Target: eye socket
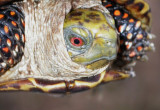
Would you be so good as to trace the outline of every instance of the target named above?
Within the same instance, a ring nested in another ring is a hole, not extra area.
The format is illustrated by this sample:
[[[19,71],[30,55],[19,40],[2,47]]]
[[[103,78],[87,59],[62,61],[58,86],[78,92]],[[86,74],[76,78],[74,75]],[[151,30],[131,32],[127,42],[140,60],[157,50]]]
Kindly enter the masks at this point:
[[[78,37],[72,37],[70,40],[71,44],[74,46],[79,47],[84,45],[84,42],[82,38]]]
[[[76,25],[74,26],[70,26],[66,28],[65,27],[63,31],[64,35],[64,38],[67,49],[67,50],[70,54],[71,57],[73,57],[77,55],[79,55],[86,52],[91,46],[92,42],[93,42],[93,38],[91,32],[86,28],[82,26]]]

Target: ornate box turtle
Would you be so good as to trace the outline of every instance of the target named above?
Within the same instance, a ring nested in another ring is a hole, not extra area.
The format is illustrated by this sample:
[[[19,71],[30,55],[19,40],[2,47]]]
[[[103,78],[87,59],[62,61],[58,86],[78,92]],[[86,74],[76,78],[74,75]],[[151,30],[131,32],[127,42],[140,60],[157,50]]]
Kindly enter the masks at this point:
[[[39,91],[49,93],[73,93],[89,89],[103,83],[115,80],[129,78],[135,75],[132,68],[138,60],[144,61],[147,60],[146,51],[154,50],[154,44],[150,42],[150,39],[154,38],[154,35],[150,33],[151,18],[151,14],[149,6],[144,0],[6,0],[0,0],[0,91]]]

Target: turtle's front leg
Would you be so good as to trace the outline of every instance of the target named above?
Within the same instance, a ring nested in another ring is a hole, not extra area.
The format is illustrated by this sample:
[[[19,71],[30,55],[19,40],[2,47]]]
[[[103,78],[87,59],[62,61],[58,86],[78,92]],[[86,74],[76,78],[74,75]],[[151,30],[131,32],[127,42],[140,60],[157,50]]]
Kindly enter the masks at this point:
[[[7,4],[9,5],[0,6],[0,75],[4,74],[4,73],[20,61],[23,55],[23,53],[25,42],[25,37],[24,33],[25,29],[24,15],[20,8],[17,6],[13,4]],[[1,0],[0,2],[1,4]]]

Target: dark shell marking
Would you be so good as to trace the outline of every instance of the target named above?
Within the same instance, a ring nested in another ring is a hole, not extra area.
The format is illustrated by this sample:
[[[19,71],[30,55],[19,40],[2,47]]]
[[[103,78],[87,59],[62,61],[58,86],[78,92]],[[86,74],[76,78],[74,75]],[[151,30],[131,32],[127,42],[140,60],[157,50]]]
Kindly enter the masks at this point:
[[[54,93],[64,94],[69,93],[74,93],[90,89],[97,86],[97,85],[115,80],[127,78],[132,77],[128,74],[122,73],[123,72],[113,71],[107,71],[95,76],[89,77],[90,78],[86,77],[80,79],[76,79],[71,81],[66,81],[62,80],[58,81],[54,81],[42,79],[29,78],[25,79],[17,80],[10,81],[3,83],[0,84],[0,90],[1,92],[8,91],[30,91],[37,92]]]
[[[124,0],[124,4],[123,2],[122,4],[123,0],[108,0],[106,3],[106,0],[101,0],[103,1],[103,5],[110,11],[116,22],[116,26],[119,32],[120,32],[121,46],[122,49],[119,51],[120,59],[122,62],[127,61],[131,61],[139,58],[138,56],[142,57],[140,52],[142,52],[142,56],[143,56],[145,51],[145,47],[147,47],[149,42],[146,38],[147,36],[147,32],[145,32],[143,27],[142,26],[141,20],[132,16],[129,11],[125,10],[124,7],[127,9],[126,6],[138,0]],[[132,76],[130,75],[120,71],[109,70],[107,71],[95,76],[72,80],[73,81],[63,81],[65,80],[58,81],[54,81],[42,79],[29,78],[25,79],[19,79],[6,82],[2,83],[0,83],[0,91],[34,91],[50,93],[72,93],[86,90],[94,87],[102,83],[110,82],[110,81],[128,78]],[[13,65],[15,64],[20,60],[23,54],[24,42],[25,41],[24,34],[24,16],[22,12],[15,6],[11,6],[4,6],[0,8],[0,14],[3,13],[0,16],[0,32],[3,36],[1,37],[3,42],[4,42],[3,45],[8,45],[4,48],[0,47],[0,50],[4,53],[11,54],[9,58],[10,58],[14,59],[14,64]],[[13,55],[13,51],[11,47],[16,45],[18,45],[18,48],[23,50],[19,50],[19,56],[16,61],[15,58],[16,59]],[[139,8],[137,8],[138,11],[143,10],[142,4],[135,5],[135,2],[134,5]],[[7,56],[6,54],[2,56],[4,62],[6,62],[5,57]],[[78,15],[74,14],[71,16],[77,16],[82,14],[80,12]],[[99,17],[97,16],[89,16],[92,18]],[[14,18],[13,15],[17,15],[19,17]],[[85,22],[89,22],[88,18],[87,20],[86,18]],[[80,26],[84,24],[80,22]],[[135,51],[129,54],[132,51],[130,50],[134,50]],[[5,12],[10,11],[10,14]],[[14,30],[14,28],[16,30],[16,34]],[[12,65],[9,65],[10,68]],[[114,2],[112,1],[116,1],[116,3]],[[128,46],[125,44],[129,44]],[[148,12],[147,15],[149,15]],[[2,18],[3,22],[1,20]],[[125,43],[128,42],[130,43]]]
[[[145,54],[146,49],[149,48],[150,43],[148,39],[147,40],[148,33],[143,29],[142,28],[142,22],[136,18],[132,16],[132,14],[122,6],[121,6],[112,0],[103,0],[103,5],[109,10],[111,15],[112,15],[115,20],[116,25],[117,29],[120,34],[120,48],[118,54],[118,58],[116,58],[123,61],[121,62],[131,62],[135,60],[140,60]]]
[[[21,11],[22,10],[15,5],[5,5],[0,7],[0,75],[1,75],[10,68],[14,66],[14,65],[20,61],[23,55],[23,51],[25,42],[25,37],[24,32],[25,28],[24,15]]]
[[[27,78],[29,79],[16,80],[0,84],[0,91],[30,91],[34,91],[50,93],[72,93],[86,90],[96,86],[101,82],[104,76],[104,74],[99,74],[101,75],[93,76],[92,81],[91,83],[89,79],[88,81],[88,77],[81,79],[70,81],[63,81],[65,80],[58,81],[54,81],[41,79]]]

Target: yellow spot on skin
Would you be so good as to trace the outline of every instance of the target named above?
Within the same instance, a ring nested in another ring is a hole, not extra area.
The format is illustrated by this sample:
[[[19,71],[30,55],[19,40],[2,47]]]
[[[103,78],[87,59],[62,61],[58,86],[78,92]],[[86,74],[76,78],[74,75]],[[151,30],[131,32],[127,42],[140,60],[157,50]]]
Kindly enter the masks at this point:
[[[121,14],[122,13],[118,10],[115,10],[114,13],[115,16],[120,16]]]
[[[142,39],[143,37],[143,35],[142,34],[138,34],[136,37],[138,38],[136,39]]]
[[[134,19],[130,19],[129,22],[132,23],[134,22]]]
[[[72,56],[72,52],[68,52],[69,56]]]
[[[119,32],[122,33],[124,31],[125,27],[125,25],[121,25],[120,27],[119,25]]]
[[[142,51],[143,48],[140,46],[138,47],[137,48],[137,49],[139,52]]]
[[[13,12],[12,10],[10,13],[11,16],[14,16],[15,14],[14,10]]]
[[[17,40],[20,40],[20,38],[19,34],[16,33],[15,36]]]
[[[138,28],[141,26],[141,21],[137,21],[135,27]]]
[[[126,13],[125,12],[122,18],[125,19],[128,17],[128,14]]]
[[[7,39],[7,42],[8,46],[11,46],[11,40],[9,39]]]
[[[109,4],[105,6],[107,8],[112,6],[112,4]]]
[[[0,19],[3,19],[4,17],[4,15],[2,14],[0,14]]]
[[[9,51],[8,47],[5,47],[1,49],[3,50],[3,51],[7,53],[9,52]]]
[[[25,36],[26,35],[22,34],[22,41],[25,42]]]
[[[136,54],[133,50],[129,55],[130,57],[134,57]]]
[[[21,20],[23,27],[25,27],[25,23],[23,19],[21,19]]]
[[[11,22],[13,26],[17,26],[16,22],[12,21]]]
[[[4,28],[5,33],[9,33],[9,29],[8,26],[5,25]]]
[[[127,38],[127,39],[131,39],[132,37],[132,33],[128,33]]]
[[[8,63],[13,64],[13,62],[14,62],[12,58],[10,58],[9,60],[8,58]]]
[[[127,49],[130,49],[132,45],[132,42],[126,42],[125,44]]]

